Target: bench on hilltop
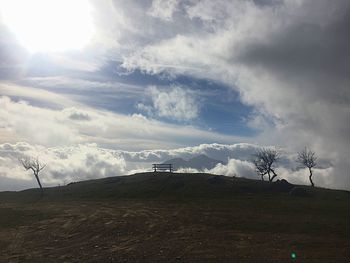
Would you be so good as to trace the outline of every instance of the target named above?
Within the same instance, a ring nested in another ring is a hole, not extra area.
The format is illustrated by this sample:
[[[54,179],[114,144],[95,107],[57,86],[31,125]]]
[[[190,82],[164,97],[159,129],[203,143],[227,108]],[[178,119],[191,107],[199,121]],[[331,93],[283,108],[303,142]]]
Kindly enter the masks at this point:
[[[172,174],[173,170],[172,164],[152,164],[152,167],[154,172],[161,171],[163,172],[169,170],[170,174],[171,172]]]

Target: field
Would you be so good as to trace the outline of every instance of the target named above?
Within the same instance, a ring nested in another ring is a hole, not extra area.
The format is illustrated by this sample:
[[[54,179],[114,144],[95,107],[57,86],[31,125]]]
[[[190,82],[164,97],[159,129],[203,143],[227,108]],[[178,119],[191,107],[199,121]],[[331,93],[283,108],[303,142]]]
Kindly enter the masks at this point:
[[[191,175],[181,174],[138,174],[130,177],[110,178],[83,182],[61,187],[45,189],[45,196],[40,199],[39,192],[35,189],[14,193],[5,192],[0,194],[0,262],[263,262],[348,262],[350,255],[350,192],[303,187],[308,190],[309,196],[304,197],[290,196],[283,187],[257,181],[200,174]],[[292,252],[297,257],[292,259]]]

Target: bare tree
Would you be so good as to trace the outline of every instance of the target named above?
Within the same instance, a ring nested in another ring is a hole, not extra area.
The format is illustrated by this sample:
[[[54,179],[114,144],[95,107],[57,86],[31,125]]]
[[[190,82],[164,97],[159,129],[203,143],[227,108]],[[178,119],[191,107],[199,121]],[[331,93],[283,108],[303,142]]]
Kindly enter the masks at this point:
[[[298,152],[298,156],[297,161],[298,162],[309,169],[309,179],[312,187],[314,187],[314,184],[312,178],[313,174],[312,172],[312,168],[316,166],[316,162],[317,158],[314,152],[306,147],[300,152]]]
[[[269,181],[272,182],[273,180],[277,175],[275,171],[275,165],[279,158],[279,153],[277,150],[273,149],[265,148],[263,148],[259,150],[254,154],[253,155],[253,163],[255,166],[256,170],[264,181],[264,177],[267,173]]]
[[[39,174],[46,166],[46,164],[41,163],[38,158],[31,158],[27,157],[25,158],[19,159],[20,162],[25,169],[26,170],[32,170],[33,173],[39,185],[41,192],[41,197],[43,194],[43,189],[42,185],[40,181]]]
[[[252,160],[253,163],[255,167],[257,173],[261,176],[261,180],[264,181],[264,177],[267,173],[266,169],[264,165],[264,163],[262,163],[260,159],[256,158]]]

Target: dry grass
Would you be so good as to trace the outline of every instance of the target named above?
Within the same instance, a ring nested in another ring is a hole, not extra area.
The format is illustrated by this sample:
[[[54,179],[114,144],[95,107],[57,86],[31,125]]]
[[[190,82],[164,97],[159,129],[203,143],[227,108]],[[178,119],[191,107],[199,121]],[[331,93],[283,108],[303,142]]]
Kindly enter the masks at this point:
[[[104,198],[99,201],[90,199],[74,200],[55,200],[49,199],[37,201],[4,202],[0,203],[0,262],[170,262],[293,262],[290,257],[291,252],[297,252],[297,258],[294,262],[348,262],[350,254],[350,211],[349,200],[346,193],[339,198],[339,193],[334,191],[333,197],[329,192],[325,197],[301,198],[291,197],[283,193],[236,193],[228,199],[226,191],[222,198],[183,198],[168,198],[146,198],[136,197],[132,199],[120,198]]]

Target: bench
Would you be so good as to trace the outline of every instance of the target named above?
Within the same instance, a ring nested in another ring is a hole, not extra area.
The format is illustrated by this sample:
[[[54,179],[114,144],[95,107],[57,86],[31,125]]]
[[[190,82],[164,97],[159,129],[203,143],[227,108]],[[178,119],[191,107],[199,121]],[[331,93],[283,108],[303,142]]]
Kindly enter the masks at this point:
[[[161,171],[163,172],[169,170],[170,174],[171,172],[172,174],[173,170],[172,164],[152,164],[152,167],[154,172]]]

